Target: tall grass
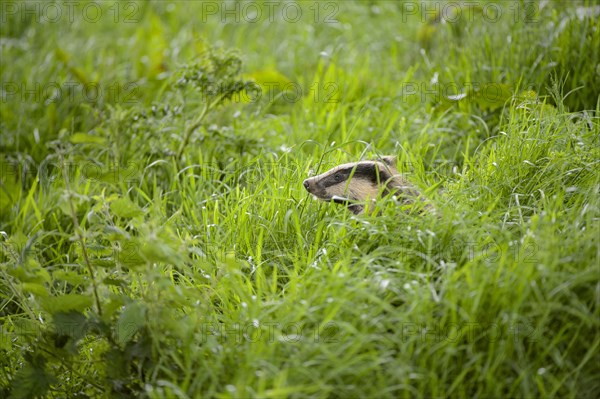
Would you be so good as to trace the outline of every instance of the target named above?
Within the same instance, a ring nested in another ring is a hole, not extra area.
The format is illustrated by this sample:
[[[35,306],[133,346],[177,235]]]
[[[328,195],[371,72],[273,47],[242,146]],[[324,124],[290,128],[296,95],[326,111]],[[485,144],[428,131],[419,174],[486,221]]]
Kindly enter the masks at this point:
[[[599,175],[598,64],[600,43],[597,7],[592,2],[546,3],[509,2],[454,6],[450,3],[371,2],[302,3],[299,21],[278,12],[253,24],[242,7],[268,7],[262,3],[163,2],[131,3],[116,16],[109,3],[101,3],[104,17],[93,23],[81,15],[88,1],[75,6],[75,20],[51,23],[38,3],[38,14],[22,12],[25,2],[3,7],[2,56],[0,215],[1,248],[0,291],[1,340],[0,397],[269,397],[595,397],[599,389]],[[313,201],[300,185],[303,179],[337,164],[384,154],[396,154],[400,171],[429,197],[437,213],[424,215],[416,206],[399,209],[391,199],[379,202],[377,216],[355,216],[337,205]],[[181,68],[225,84],[254,80],[261,86],[261,98],[251,97],[250,86],[227,86],[236,93],[199,117],[206,102],[218,98],[179,78]],[[219,60],[237,63],[236,47],[244,70],[217,68]],[[241,7],[224,20],[220,7]]]

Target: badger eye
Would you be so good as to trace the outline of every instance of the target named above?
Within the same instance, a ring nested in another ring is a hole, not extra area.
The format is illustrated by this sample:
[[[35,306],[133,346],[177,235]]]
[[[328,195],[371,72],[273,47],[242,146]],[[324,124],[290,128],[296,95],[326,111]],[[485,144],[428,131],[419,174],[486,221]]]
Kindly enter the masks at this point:
[[[341,174],[338,173],[334,175],[334,180],[335,182],[339,182],[343,179],[342,178]]]

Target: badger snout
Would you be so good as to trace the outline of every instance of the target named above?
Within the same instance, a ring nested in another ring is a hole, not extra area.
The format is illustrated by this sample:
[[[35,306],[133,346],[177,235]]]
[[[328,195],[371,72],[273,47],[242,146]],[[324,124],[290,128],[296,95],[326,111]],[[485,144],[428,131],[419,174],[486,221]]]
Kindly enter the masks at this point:
[[[303,183],[304,188],[311,194],[317,196],[323,195],[321,186],[318,181],[318,180],[313,177],[304,180]]]
[[[319,181],[313,177],[304,180],[303,185],[307,192],[316,197],[321,199],[325,199],[327,197],[327,193],[323,189],[319,183]]]
[[[307,179],[303,181],[303,186],[304,186],[306,190],[310,192],[310,183],[308,179]]]

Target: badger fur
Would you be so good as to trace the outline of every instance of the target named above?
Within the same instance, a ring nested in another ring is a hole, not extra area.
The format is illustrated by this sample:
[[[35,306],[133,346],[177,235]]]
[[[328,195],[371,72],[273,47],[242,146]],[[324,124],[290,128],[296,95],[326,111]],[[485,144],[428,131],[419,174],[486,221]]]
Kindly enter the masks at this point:
[[[380,196],[384,196],[391,193],[398,196],[402,202],[410,202],[421,195],[411,184],[404,180],[396,168],[396,159],[392,156],[387,156],[380,159],[356,162],[339,165],[324,173],[304,180],[303,184],[306,190],[319,200],[328,201],[346,205],[350,211],[356,214],[362,213],[367,202],[373,201]]]

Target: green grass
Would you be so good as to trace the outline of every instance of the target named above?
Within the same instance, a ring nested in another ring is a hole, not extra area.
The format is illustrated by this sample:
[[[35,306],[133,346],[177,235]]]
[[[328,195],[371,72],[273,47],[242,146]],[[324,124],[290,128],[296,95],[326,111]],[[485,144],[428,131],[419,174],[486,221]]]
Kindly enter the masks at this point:
[[[248,4],[268,9],[262,2],[238,3],[239,10],[225,21],[205,7],[235,7],[235,3],[197,2],[122,3],[117,16],[113,3],[102,3],[103,17],[94,22],[81,16],[87,1],[76,5],[72,24],[65,16],[53,24],[43,12],[43,3],[26,3],[41,14],[23,13],[25,2],[3,2],[1,32],[0,241],[0,397],[147,397],[151,398],[456,397],[596,397],[600,391],[600,272],[599,267],[600,121],[600,28],[593,2],[482,2],[457,17],[455,3],[428,3],[456,23],[441,23],[419,3],[397,3],[392,1],[303,3],[301,18],[295,22],[282,16],[283,3],[276,5],[273,22],[264,13],[257,23],[249,23]],[[303,179],[337,164],[395,153],[400,171],[427,195],[437,212],[422,214],[418,206],[399,209],[390,199],[379,202],[377,216],[356,216],[336,205],[312,200],[301,185]],[[264,90],[259,100],[246,102],[237,95],[222,101],[198,80],[176,85],[184,68],[223,83],[257,81]],[[201,112],[207,101],[216,101],[204,116]],[[242,73],[231,66],[242,59]],[[89,90],[99,86],[97,99]]]

